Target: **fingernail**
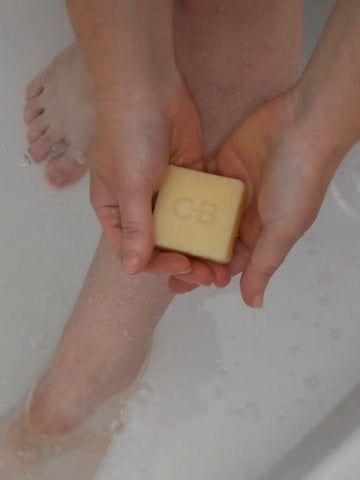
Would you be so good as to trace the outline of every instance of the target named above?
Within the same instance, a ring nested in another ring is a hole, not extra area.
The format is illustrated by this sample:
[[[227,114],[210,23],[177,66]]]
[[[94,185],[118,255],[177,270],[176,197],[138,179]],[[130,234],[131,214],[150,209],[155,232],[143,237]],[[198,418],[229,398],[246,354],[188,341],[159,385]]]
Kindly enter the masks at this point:
[[[47,175],[51,182],[52,183],[58,186],[61,186],[65,184],[66,179],[63,173],[58,170],[54,169],[52,170],[50,170]]]
[[[252,300],[251,305],[254,308],[262,308],[263,304],[263,292],[259,292],[255,294]]]
[[[184,271],[180,271],[175,274],[177,275],[183,275],[188,274],[192,272],[192,268],[189,269]]]
[[[124,271],[129,274],[133,274],[136,273],[139,267],[139,259],[137,255],[135,254],[126,254],[123,258],[122,264],[123,266]]]

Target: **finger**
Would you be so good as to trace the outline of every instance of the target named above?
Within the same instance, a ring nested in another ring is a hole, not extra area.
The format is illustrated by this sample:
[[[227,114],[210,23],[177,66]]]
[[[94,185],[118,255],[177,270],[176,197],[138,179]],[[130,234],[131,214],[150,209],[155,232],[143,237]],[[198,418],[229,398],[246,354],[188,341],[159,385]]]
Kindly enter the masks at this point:
[[[193,284],[185,283],[178,279],[174,277],[171,277],[168,282],[169,288],[171,292],[177,294],[181,294],[188,293],[198,288],[200,286]]]
[[[118,204],[116,199],[112,194],[110,190],[105,183],[97,176],[90,174],[90,200],[105,235],[112,248],[117,252],[120,253],[121,245],[120,214]]]
[[[176,275],[175,278],[185,283],[191,284],[195,284],[203,286],[209,286],[213,284],[215,280],[215,276],[210,267],[202,262],[193,259],[191,263],[192,267],[192,271],[189,273],[180,275]]]
[[[229,272],[231,277],[237,275],[243,271],[249,262],[250,256],[250,252],[248,248],[239,240],[235,244],[233,254],[231,259],[229,263]]]
[[[264,293],[269,280],[282,263],[290,250],[299,237],[294,235],[287,227],[275,223],[273,226],[265,227],[260,234],[250,259],[249,263],[246,267],[241,279],[241,288],[243,297],[246,304],[255,308],[261,308],[263,304]]]
[[[122,263],[124,271],[130,274],[137,273],[146,266],[150,259],[154,247],[153,242],[152,198],[152,192],[142,185],[138,185],[131,188],[127,188],[119,194],[118,198],[120,210],[121,222],[122,246]]]
[[[157,275],[172,275],[190,273],[192,269],[191,262],[188,258],[183,255],[177,253],[159,252],[157,251],[144,270],[145,272]]]
[[[208,261],[207,263],[209,267],[212,271],[214,276],[214,283],[217,288],[222,288],[226,287],[229,283],[231,278],[230,273],[230,269],[229,265],[226,265]]]

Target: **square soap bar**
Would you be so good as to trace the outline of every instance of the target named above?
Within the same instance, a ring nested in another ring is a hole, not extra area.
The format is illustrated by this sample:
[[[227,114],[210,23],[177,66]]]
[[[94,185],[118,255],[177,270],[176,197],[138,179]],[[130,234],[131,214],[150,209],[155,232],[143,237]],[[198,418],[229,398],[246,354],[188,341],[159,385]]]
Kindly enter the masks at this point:
[[[159,192],[154,212],[155,244],[158,248],[182,253],[192,256],[210,260],[220,263],[227,263],[231,258],[237,233],[241,218],[245,196],[245,184],[239,180],[196,171],[175,166],[169,166],[166,178]]]

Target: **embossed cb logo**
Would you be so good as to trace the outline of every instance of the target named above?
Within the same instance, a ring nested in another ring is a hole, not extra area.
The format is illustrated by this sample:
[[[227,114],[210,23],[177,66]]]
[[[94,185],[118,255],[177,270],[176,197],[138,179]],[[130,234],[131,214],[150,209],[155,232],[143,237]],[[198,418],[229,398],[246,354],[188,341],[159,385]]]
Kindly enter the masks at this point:
[[[197,223],[205,225],[215,225],[217,217],[217,212],[218,208],[216,204],[203,200],[197,202],[189,196],[182,196],[184,197],[179,197],[173,202],[172,209],[174,214],[176,218],[182,221],[194,221]]]

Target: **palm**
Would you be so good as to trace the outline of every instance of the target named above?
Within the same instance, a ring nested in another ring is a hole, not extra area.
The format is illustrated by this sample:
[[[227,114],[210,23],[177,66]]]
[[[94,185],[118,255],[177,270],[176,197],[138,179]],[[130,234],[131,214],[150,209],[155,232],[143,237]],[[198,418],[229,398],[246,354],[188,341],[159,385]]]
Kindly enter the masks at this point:
[[[238,128],[221,149],[217,157],[217,167],[220,174],[245,180],[249,188],[248,203],[241,224],[233,258],[229,266],[232,275],[244,271],[241,281],[243,297],[248,304],[254,304],[253,300],[256,292],[263,292],[270,277],[282,262],[290,249],[301,235],[307,230],[316,217],[330,180],[334,172],[333,167],[319,168],[319,152],[301,136],[294,123],[293,114],[289,104],[289,96],[284,95],[265,104],[253,114]]]

